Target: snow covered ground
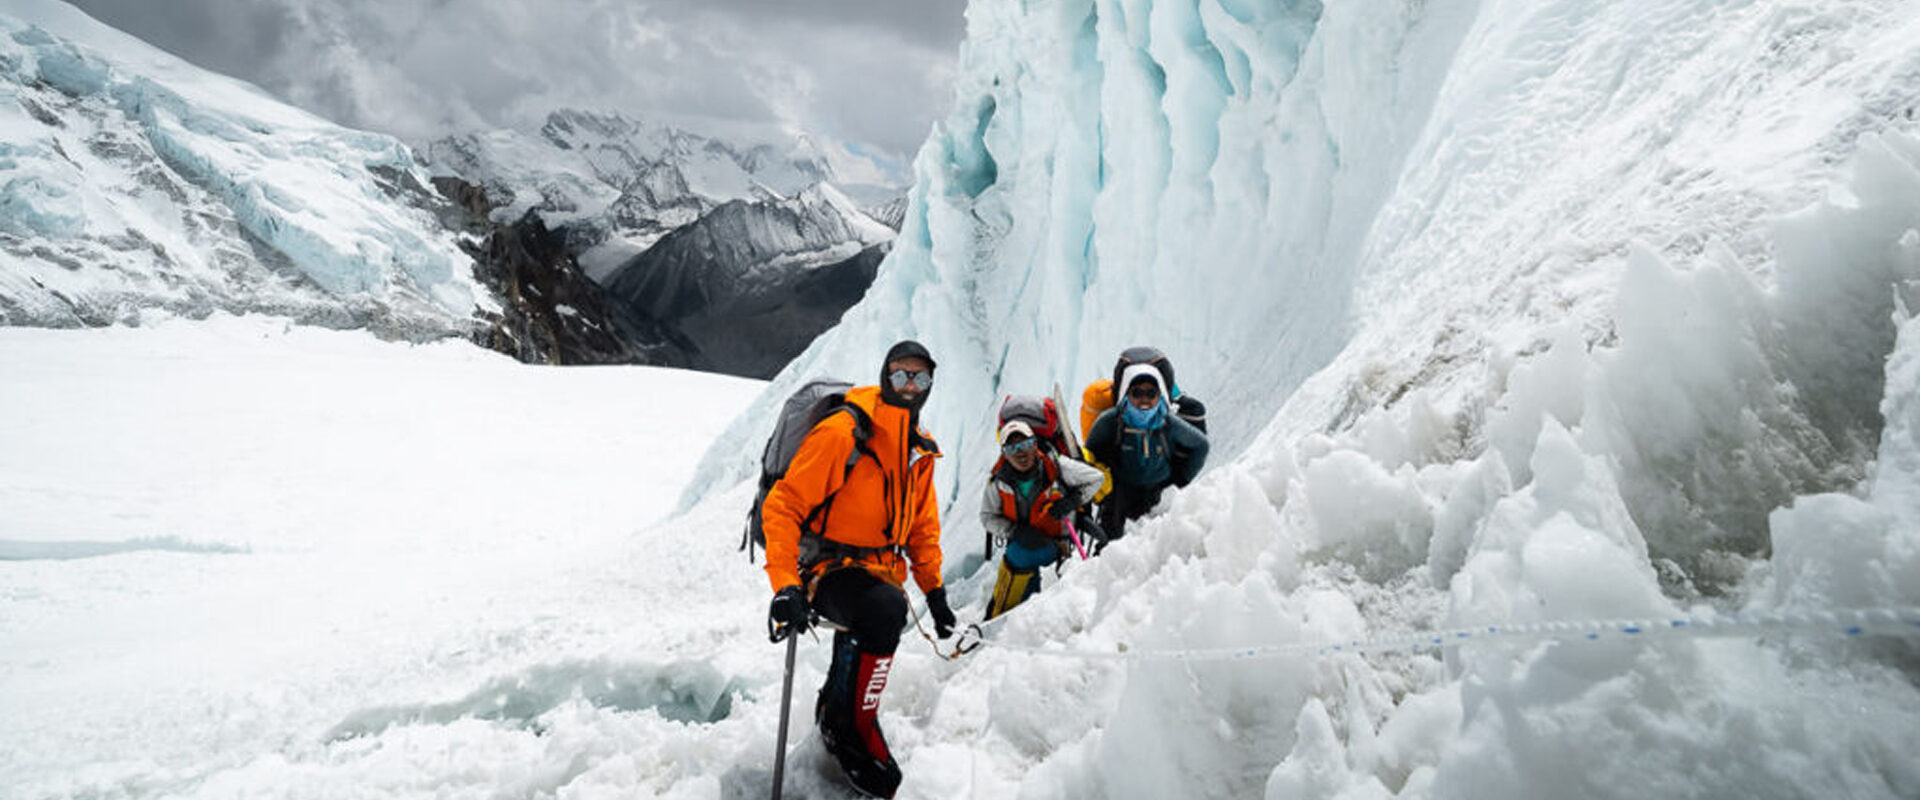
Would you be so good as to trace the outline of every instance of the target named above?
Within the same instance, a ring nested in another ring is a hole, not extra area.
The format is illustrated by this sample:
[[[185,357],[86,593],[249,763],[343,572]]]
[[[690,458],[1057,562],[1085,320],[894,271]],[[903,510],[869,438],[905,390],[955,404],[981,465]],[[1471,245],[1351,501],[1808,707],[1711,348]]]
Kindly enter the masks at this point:
[[[637,538],[633,532],[660,522],[696,457],[761,384],[727,377],[649,368],[535,369],[464,344],[411,346],[258,318],[222,318],[84,331],[0,329],[0,789],[0,796],[436,796],[532,796],[592,768],[612,770],[607,781],[684,779],[655,767],[687,738],[678,719],[708,716],[723,694],[764,687],[778,672],[777,658],[746,646],[737,660],[712,646],[729,635],[758,640],[763,582],[736,552],[733,516],[691,518]]]
[[[750,485],[735,487],[675,519],[663,516],[705,445],[763,384],[654,368],[534,368],[458,343],[414,347],[253,317],[82,331],[0,330],[0,691],[0,783],[9,798],[104,797],[759,797],[767,789],[777,718],[779,650],[763,640],[764,577],[732,548]],[[1667,639],[1650,643],[1512,640],[1434,651],[1189,661],[1153,657],[1171,651],[1341,640],[1444,623],[1448,600],[1421,575],[1370,584],[1359,545],[1395,559],[1392,535],[1421,525],[1420,487],[1490,481],[1484,463],[1380,473],[1368,459],[1417,443],[1379,426],[1366,435],[1303,444],[1302,465],[1226,466],[1094,562],[1076,563],[991,635],[1000,645],[948,663],[910,633],[887,694],[884,719],[908,775],[902,797],[1223,797],[1265,792],[1268,797],[1913,796],[1920,709],[1897,638],[1850,642],[1817,624],[1785,638]],[[1717,613],[1664,600],[1601,471],[1551,422],[1533,455],[1531,488],[1493,504],[1464,571],[1507,621]],[[1796,511],[1806,529],[1851,520],[1850,547],[1781,555],[1782,582],[1809,608],[1910,602],[1917,563],[1908,534],[1920,421],[1911,381],[1920,328],[1907,321],[1893,370],[1909,386],[1894,405],[1885,479],[1864,498],[1833,496]],[[810,641],[800,649],[788,797],[848,797],[806,722],[828,648]],[[966,575],[970,535],[948,542],[962,619],[977,618],[985,574]],[[1013,648],[1068,648],[1089,658],[1043,657]],[[1326,552],[1274,533],[1315,531]],[[1263,499],[1270,486],[1294,495],[1278,512]],[[1837,573],[1863,577],[1852,590],[1829,582]]]

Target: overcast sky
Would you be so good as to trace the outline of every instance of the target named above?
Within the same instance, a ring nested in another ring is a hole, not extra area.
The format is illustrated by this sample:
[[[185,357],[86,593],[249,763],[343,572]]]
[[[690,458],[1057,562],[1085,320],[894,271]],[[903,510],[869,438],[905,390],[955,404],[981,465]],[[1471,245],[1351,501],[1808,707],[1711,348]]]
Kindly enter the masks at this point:
[[[296,105],[348,126],[389,133],[417,143],[454,130],[525,123],[561,106],[618,112],[637,117],[705,118],[733,123],[776,123],[873,147],[905,163],[950,103],[954,62],[964,31],[964,0],[69,0],[98,19],[212,70],[247,80]]]

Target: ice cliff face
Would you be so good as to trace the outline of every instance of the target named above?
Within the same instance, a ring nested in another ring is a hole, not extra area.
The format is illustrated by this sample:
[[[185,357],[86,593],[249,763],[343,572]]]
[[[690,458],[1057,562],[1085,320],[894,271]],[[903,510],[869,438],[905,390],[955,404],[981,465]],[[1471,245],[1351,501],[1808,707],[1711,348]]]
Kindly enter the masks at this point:
[[[145,306],[201,315],[215,309],[270,311],[333,326],[365,326],[401,337],[467,333],[476,305],[492,306],[474,286],[470,261],[424,206],[436,201],[407,148],[391,138],[343,129],[271,100],[247,85],[205,73],[50,0],[24,0],[0,11],[0,210],[0,323],[63,326],[129,321]]]
[[[667,236],[608,275],[607,284],[616,296],[641,313],[672,328],[678,338],[695,344],[694,367],[756,377],[771,377],[819,333],[839,321],[841,314],[864,294],[894,232],[857,209],[852,201],[824,182],[808,188],[791,201],[732,201]]]
[[[1203,3],[1167,4],[1069,2],[1036,7],[984,1],[971,6],[954,113],[940,123],[916,160],[916,178],[896,248],[864,303],[792,365],[771,394],[812,374],[869,375],[889,341],[913,335],[931,345],[944,366],[927,414],[952,455],[948,497],[970,497],[956,479],[982,471],[992,437],[990,400],[1006,392],[1045,392],[1058,381],[1074,396],[1079,384],[1109,372],[1114,355],[1129,344],[1155,344],[1172,355],[1188,389],[1229,410],[1212,423],[1222,440],[1243,442],[1267,423],[1291,390],[1338,351],[1350,331],[1350,282],[1360,241],[1418,125],[1417,113],[1380,113],[1383,105],[1414,111],[1431,101],[1463,22],[1371,8],[1379,22],[1339,22],[1312,47],[1321,18],[1320,4]],[[1407,68],[1389,75],[1359,68],[1335,48],[1356,43],[1393,54]],[[712,472],[719,485],[751,467],[735,458]]]
[[[992,455],[995,398],[1104,376],[1123,345],[1156,344],[1172,355],[1183,388],[1208,400],[1216,462],[1127,538],[1009,622],[1004,635],[1034,646],[1205,648],[1512,622],[1661,618],[1673,613],[1915,604],[1913,318],[1920,267],[1920,18],[1904,3],[1537,2],[1245,2],[1234,0],[978,1],[971,6],[955,109],[923,147],[901,236],[864,301],[795,361],[708,455],[689,500],[748,476],[777,404],[797,382],[819,374],[865,380],[890,342],[912,336],[941,361],[926,419],[948,455],[939,465],[950,580],[967,593],[972,502]],[[1801,647],[1688,641],[1673,646],[1461,648],[1433,656],[1292,659],[1205,665],[1135,662],[1061,690],[1078,718],[1045,736],[992,723],[979,740],[1032,753],[1001,793],[1089,784],[1116,796],[1623,797],[1656,795],[1911,796],[1914,771],[1869,753],[1900,752],[1915,740],[1911,642]],[[979,678],[992,720],[1021,702]],[[1778,768],[1784,760],[1846,768]]]
[[[1905,57],[1856,20],[1819,28],[1818,43],[1872,55],[1821,87],[1831,69],[1795,15],[1684,4],[1597,8],[1584,3],[1427,5],[1084,0],[1036,7],[989,1],[973,5],[954,110],[923,148],[900,240],[864,303],[790,368],[770,396],[812,374],[868,375],[889,342],[912,334],[942,358],[941,384],[926,412],[948,444],[955,478],[982,470],[991,438],[987,398],[1091,380],[1128,344],[1153,343],[1173,356],[1185,388],[1209,400],[1215,434],[1227,451],[1350,426],[1367,413],[1430,397],[1469,450],[1485,444],[1484,416],[1514,364],[1546,349],[1566,325],[1591,347],[1609,346],[1621,334],[1617,308],[1637,253],[1674,268],[1722,260],[1764,280],[1776,271],[1773,219],[1814,202],[1867,132],[1904,119],[1920,89],[1894,79]],[[1757,466],[1731,464],[1694,438],[1732,435],[1711,425],[1689,428],[1680,440],[1620,442],[1638,463],[1688,464],[1677,484],[1651,470],[1622,477],[1638,508],[1681,531],[1654,547],[1687,555],[1727,538],[1756,547],[1759,509],[1858,477],[1879,427],[1869,401],[1781,399],[1766,426],[1780,455]],[[1810,336],[1848,344],[1788,346],[1766,373],[1869,398],[1880,396],[1876,362],[1891,346],[1889,270],[1875,267],[1838,306],[1853,322]],[[751,468],[721,445],[710,472],[718,484]],[[1748,64],[1733,53],[1756,42],[1774,42],[1764,63]],[[1818,304],[1781,298],[1799,316]],[[1810,332],[1823,323],[1768,321]]]

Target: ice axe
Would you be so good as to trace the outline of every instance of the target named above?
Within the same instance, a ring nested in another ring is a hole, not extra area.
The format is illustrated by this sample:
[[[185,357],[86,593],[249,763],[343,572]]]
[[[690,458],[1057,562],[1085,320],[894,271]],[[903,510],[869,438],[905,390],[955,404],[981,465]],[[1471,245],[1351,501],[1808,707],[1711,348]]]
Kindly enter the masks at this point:
[[[776,754],[773,774],[771,798],[781,800],[790,709],[798,635],[789,624],[772,627],[770,623],[770,638],[777,642],[784,638],[787,644],[786,648]]]

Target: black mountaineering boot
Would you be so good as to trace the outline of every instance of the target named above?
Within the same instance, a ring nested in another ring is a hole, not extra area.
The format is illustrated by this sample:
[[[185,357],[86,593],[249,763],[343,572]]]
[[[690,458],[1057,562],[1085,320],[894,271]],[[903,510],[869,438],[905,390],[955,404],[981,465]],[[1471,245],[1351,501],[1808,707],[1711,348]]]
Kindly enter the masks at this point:
[[[838,761],[854,789],[869,797],[892,798],[901,780],[901,772],[891,756],[877,718],[880,698],[888,679],[893,656],[860,652],[850,635],[843,632],[835,635],[833,655],[828,677],[816,705],[816,717],[826,749]]]

